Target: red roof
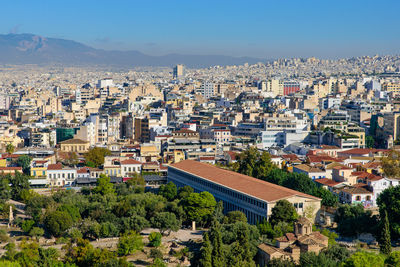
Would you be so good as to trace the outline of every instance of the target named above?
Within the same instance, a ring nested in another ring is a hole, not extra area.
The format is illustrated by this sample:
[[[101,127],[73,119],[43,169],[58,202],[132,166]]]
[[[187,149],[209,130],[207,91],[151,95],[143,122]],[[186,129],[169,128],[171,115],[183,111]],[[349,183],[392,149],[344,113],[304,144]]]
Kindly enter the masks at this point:
[[[283,158],[287,160],[296,160],[300,159],[296,156],[298,155],[292,154],[285,154],[287,155],[282,155],[282,159]]]
[[[352,175],[357,177],[358,178],[374,180],[379,180],[383,178],[380,176],[374,175],[374,174],[363,171],[355,171],[357,172],[352,172]]]
[[[319,198],[309,195],[284,187],[245,175],[231,171],[219,168],[209,164],[191,160],[185,160],[180,162],[172,164],[170,168],[177,169],[216,183],[231,189],[254,197],[269,202],[274,202],[282,199],[286,199],[294,196],[298,196],[316,200],[321,200]]]
[[[89,171],[90,170],[86,167],[84,167],[79,169],[78,168],[77,173],[88,173]]]
[[[331,186],[335,186],[341,183],[339,182],[337,182],[328,178],[322,178],[320,179],[315,179],[314,181],[317,183],[319,183],[323,185]]]
[[[63,165],[60,163],[56,164],[49,164],[47,168],[47,170],[61,170],[63,169]]]
[[[199,157],[199,160],[215,160],[215,157],[211,156],[202,156],[204,157]]]
[[[239,156],[239,153],[231,151],[227,151],[226,154],[228,154],[232,161],[233,160],[237,160]]]
[[[344,170],[349,170],[353,169],[346,166],[342,165],[338,166],[336,166],[331,169]]]
[[[35,160],[34,162],[39,164],[43,164],[48,162],[48,160]]]
[[[128,159],[123,161],[122,160],[121,165],[141,165],[142,163],[136,160],[132,159]]]
[[[327,161],[332,162],[341,162],[341,160],[337,158],[332,157],[327,155],[308,155],[308,160],[309,158],[310,163],[314,163]]]

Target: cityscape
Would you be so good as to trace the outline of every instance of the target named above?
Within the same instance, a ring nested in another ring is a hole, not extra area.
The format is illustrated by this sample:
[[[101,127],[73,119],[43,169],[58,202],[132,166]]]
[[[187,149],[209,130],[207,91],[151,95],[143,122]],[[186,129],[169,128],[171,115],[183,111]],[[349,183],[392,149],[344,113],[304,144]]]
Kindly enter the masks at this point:
[[[6,5],[6,11],[18,10],[22,12],[0,27],[0,266],[150,266],[241,267],[400,266],[400,54],[398,37],[367,42],[354,50],[352,35],[362,43],[364,28],[360,27],[357,34],[338,22],[332,34],[332,46],[313,50],[326,37],[325,33],[315,34],[309,48],[305,49],[301,37],[295,45],[271,30],[271,45],[262,37],[253,45],[242,45],[240,38],[253,42],[249,35],[254,30],[238,26],[236,12],[250,10],[247,5],[215,3],[213,12],[201,4],[185,3],[168,10],[163,1],[155,1],[153,6],[133,1],[125,8],[137,6],[137,16],[130,25],[122,7],[111,6],[109,13],[119,10],[123,21],[114,25],[82,19],[82,28],[70,29],[75,22],[65,16],[63,4],[49,4],[49,10],[60,12],[60,18],[50,26],[53,13],[30,24],[23,17],[29,8],[41,14],[41,4],[37,6],[14,4]],[[149,32],[163,36],[158,27],[176,26],[176,11],[193,13],[181,15],[188,24],[164,33],[172,36],[167,42],[157,36],[150,38],[144,29],[138,29],[134,39],[122,35],[135,35],[128,29],[147,15],[159,15],[154,21],[164,18],[166,25],[146,23],[140,25]],[[216,38],[208,21],[201,25],[195,22],[201,12],[210,17],[225,9],[232,14],[221,14],[221,21],[215,21],[215,28],[226,27]],[[400,20],[378,15],[381,19],[378,25],[397,34]],[[100,1],[96,8],[84,2],[76,14],[86,11],[103,13],[109,1]],[[104,33],[114,37],[89,40],[98,27],[104,27]],[[271,8],[280,14],[282,5],[253,2],[261,9]],[[391,15],[400,4],[389,1],[383,4]],[[245,26],[260,27],[270,20],[260,17],[259,26],[251,21],[243,22]],[[333,19],[336,6],[321,23],[327,27]],[[198,37],[191,39],[190,27],[199,30]],[[369,7],[349,5],[350,10],[364,10]],[[315,25],[319,16],[304,19]],[[276,29],[285,29],[287,25],[276,22]],[[303,2],[305,10],[311,4]],[[171,12],[167,17],[162,10]]]

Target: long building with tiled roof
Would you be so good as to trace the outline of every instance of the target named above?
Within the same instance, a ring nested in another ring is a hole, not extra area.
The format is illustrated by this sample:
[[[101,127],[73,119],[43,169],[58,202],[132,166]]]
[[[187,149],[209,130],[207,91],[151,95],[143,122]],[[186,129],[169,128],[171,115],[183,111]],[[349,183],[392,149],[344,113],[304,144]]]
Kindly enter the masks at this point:
[[[310,195],[245,175],[216,167],[210,164],[190,160],[186,160],[170,165],[168,171],[168,181],[171,181],[179,187],[187,185],[193,187],[196,192],[207,191],[214,195],[218,202],[220,199],[224,204],[224,211],[227,212],[235,210],[241,211],[245,213],[250,223],[254,223],[259,222],[271,215],[271,211],[277,201],[285,199],[292,203],[300,215],[304,214],[306,210],[313,210],[314,215],[319,211],[321,199]]]

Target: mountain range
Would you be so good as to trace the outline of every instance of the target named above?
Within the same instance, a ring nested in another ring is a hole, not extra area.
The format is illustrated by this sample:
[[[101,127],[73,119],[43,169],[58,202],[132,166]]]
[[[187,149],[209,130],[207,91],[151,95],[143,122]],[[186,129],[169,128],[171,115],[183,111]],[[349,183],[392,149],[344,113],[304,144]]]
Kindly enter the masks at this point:
[[[123,67],[156,66],[166,66],[170,67],[176,64],[183,64],[189,67],[206,67],[218,65],[240,65],[246,63],[253,64],[259,62],[265,62],[264,59],[248,57],[237,57],[218,55],[193,55],[171,54],[160,56],[155,56],[147,55],[135,50],[129,51],[105,50],[97,49],[75,41],[56,38],[49,38],[32,34],[0,34],[0,64],[37,64],[42,65],[51,64],[74,65],[107,65]]]

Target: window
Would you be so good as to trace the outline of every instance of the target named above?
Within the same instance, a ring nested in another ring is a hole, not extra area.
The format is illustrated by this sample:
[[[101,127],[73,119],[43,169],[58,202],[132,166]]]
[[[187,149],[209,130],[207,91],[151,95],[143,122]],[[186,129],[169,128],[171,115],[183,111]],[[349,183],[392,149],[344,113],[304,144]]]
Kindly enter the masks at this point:
[[[356,196],[356,201],[360,201],[361,199],[361,197],[360,196]]]

